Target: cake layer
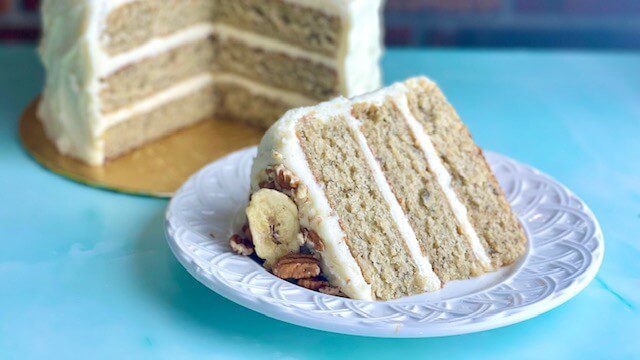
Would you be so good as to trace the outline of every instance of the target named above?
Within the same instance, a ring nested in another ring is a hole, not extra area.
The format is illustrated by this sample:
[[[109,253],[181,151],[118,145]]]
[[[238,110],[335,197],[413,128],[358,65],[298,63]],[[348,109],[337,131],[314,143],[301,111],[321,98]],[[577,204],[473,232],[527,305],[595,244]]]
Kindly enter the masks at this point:
[[[215,82],[212,77],[197,77],[183,83],[185,91],[170,89],[167,93],[175,93],[176,97],[164,96],[165,100],[152,98],[145,100],[149,105],[137,104],[139,108],[133,108],[126,115],[112,114],[111,126],[107,129],[104,136],[105,144],[105,151],[107,158],[113,158],[125,153],[145,143],[159,138],[179,129],[193,124],[199,121],[213,117],[244,122],[263,127],[268,126],[292,106],[283,99],[267,96],[268,92],[256,92],[250,84],[230,81],[230,78],[223,75],[221,81]],[[176,86],[181,87],[182,83]]]
[[[332,208],[340,219],[340,225],[346,236],[345,240],[350,250],[361,269],[364,277],[371,286],[376,298],[384,300],[425,291],[426,279],[422,276],[390,211],[389,206],[375,181],[355,134],[343,116],[337,117],[329,121],[319,121],[312,116],[297,123],[296,130],[311,170],[316,180],[324,189],[327,198]]]
[[[243,28],[262,34],[289,42],[303,48],[328,55],[335,55],[339,53],[341,44],[342,20],[336,8],[332,8],[329,3],[313,6],[304,6],[305,1],[283,0],[216,0],[217,21]]]
[[[282,0],[203,0],[177,1],[154,0],[138,1],[134,0],[117,7],[108,15],[102,37],[102,46],[112,55],[133,49],[154,38],[166,36],[188,26],[205,22],[219,22],[231,24],[257,33],[284,40],[306,49],[331,55],[338,53],[341,28],[341,18],[337,15],[331,15],[317,8],[301,6],[293,2]]]
[[[158,139],[177,130],[213,116],[217,107],[215,99],[216,88],[211,84],[187,96],[181,97],[156,108],[151,111],[136,115],[109,128],[104,135],[106,158],[115,158],[136,148],[147,142]]]
[[[354,104],[354,117],[363,122],[361,129],[372,151],[379,162],[384,174],[400,204],[421,244],[422,249],[428,256],[434,271],[443,282],[456,279],[464,279],[483,273],[483,268],[478,262],[468,241],[462,232],[446,196],[439,185],[429,163],[406,122],[402,113],[391,99],[387,97],[382,104],[368,103]]]
[[[218,35],[215,27],[200,26],[203,38],[183,44],[155,56],[146,58],[125,66],[108,75],[101,80],[101,113],[110,113],[131,103],[142,99],[175,83],[204,72],[217,71],[236,74],[283,89],[298,92],[311,98],[322,100],[338,94],[340,82],[335,67],[303,58],[295,58],[284,52],[272,51],[250,45],[245,41],[230,34]]]
[[[408,85],[412,91],[408,93],[410,110],[429,136],[442,159],[443,164],[451,177],[451,184],[457,196],[465,206],[471,222],[494,267],[498,267],[512,263],[525,252],[526,239],[520,224],[511,210],[503,192],[486,162],[481,151],[475,144],[465,125],[461,121],[455,111],[435,84],[424,79],[409,81]]]

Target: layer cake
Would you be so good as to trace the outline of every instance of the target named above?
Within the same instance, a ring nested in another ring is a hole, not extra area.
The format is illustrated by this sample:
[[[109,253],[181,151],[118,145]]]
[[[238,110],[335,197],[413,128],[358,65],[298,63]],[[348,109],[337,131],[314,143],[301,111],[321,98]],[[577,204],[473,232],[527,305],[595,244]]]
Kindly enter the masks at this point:
[[[471,278],[513,263],[527,250],[525,234],[479,148],[436,84],[421,76],[350,100],[342,97],[314,106],[291,110],[269,129],[260,144],[251,175],[251,201],[247,209],[248,225],[244,235],[231,238],[232,246],[240,253],[255,252],[275,274],[307,283],[327,281],[335,290],[354,299],[387,300],[439,289],[448,281]],[[325,278],[315,278],[310,256],[316,260]]]
[[[99,165],[140,145],[211,116],[225,117],[267,128],[288,109],[313,104],[340,94],[350,96],[377,89],[380,84],[379,58],[382,52],[380,14],[381,0],[109,0],[45,0],[42,5],[43,31],[40,53],[46,72],[46,82],[39,109],[39,116],[48,135],[62,152],[93,165]]]

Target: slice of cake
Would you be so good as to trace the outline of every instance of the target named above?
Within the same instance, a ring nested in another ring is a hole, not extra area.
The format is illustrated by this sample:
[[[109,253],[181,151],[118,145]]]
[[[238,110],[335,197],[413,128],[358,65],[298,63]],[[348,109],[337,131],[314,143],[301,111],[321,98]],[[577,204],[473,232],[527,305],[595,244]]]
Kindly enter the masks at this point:
[[[415,78],[372,93],[351,99],[339,98],[314,106],[289,111],[267,132],[261,143],[252,169],[251,184],[252,197],[247,212],[249,229],[246,236],[234,236],[231,245],[243,246],[247,253],[254,251],[276,275],[286,278],[305,279],[298,283],[314,289],[328,281],[333,288],[354,299],[385,300],[439,289],[447,281],[470,278],[512,263],[522,256],[526,248],[526,236],[479,149],[474,143],[467,129],[436,85],[426,78]],[[314,266],[319,268],[326,279],[318,278]]]
[[[42,7],[43,31],[40,53],[46,72],[46,82],[39,109],[39,116],[47,133],[61,152],[96,166],[147,142],[209,117],[216,116],[239,120],[267,128],[288,109],[312,104],[340,95],[351,96],[374,90],[380,86],[379,58],[382,52],[380,14],[382,0],[204,0],[175,1],[154,0],[44,0]]]

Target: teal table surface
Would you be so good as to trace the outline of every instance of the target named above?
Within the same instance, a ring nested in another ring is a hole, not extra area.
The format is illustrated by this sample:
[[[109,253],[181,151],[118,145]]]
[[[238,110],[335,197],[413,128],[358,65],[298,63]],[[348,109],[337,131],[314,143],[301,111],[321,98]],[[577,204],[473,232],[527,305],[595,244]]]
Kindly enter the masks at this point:
[[[521,51],[389,50],[384,59],[385,83],[424,73],[438,82],[468,125],[480,145],[541,169],[572,189],[593,209],[603,228],[606,247],[603,265],[595,280],[579,295],[552,311],[525,322],[498,329],[468,335],[426,339],[380,339],[348,336],[312,330],[273,320],[222,298],[193,279],[172,256],[163,235],[163,218],[167,201],[126,195],[87,187],[64,179],[38,166],[22,149],[17,136],[17,120],[23,108],[41,90],[43,74],[33,46],[3,46],[0,55],[0,358],[337,358],[531,358],[640,358],[640,53],[594,53]]]

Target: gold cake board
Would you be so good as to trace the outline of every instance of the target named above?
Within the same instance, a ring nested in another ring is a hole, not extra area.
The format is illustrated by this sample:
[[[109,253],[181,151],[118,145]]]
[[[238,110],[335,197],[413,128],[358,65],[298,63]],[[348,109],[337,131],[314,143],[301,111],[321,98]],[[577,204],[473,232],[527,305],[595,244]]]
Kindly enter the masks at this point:
[[[47,169],[80,183],[95,187],[110,189],[119,192],[157,197],[170,197],[192,174],[205,165],[231,152],[250,146],[258,144],[263,134],[263,130],[243,124],[217,119],[206,120],[146,145],[114,160],[106,162],[103,166],[93,167],[61,154],[46,136],[43,128],[36,115],[38,98],[27,106],[20,120],[19,132],[24,147],[33,158]]]

